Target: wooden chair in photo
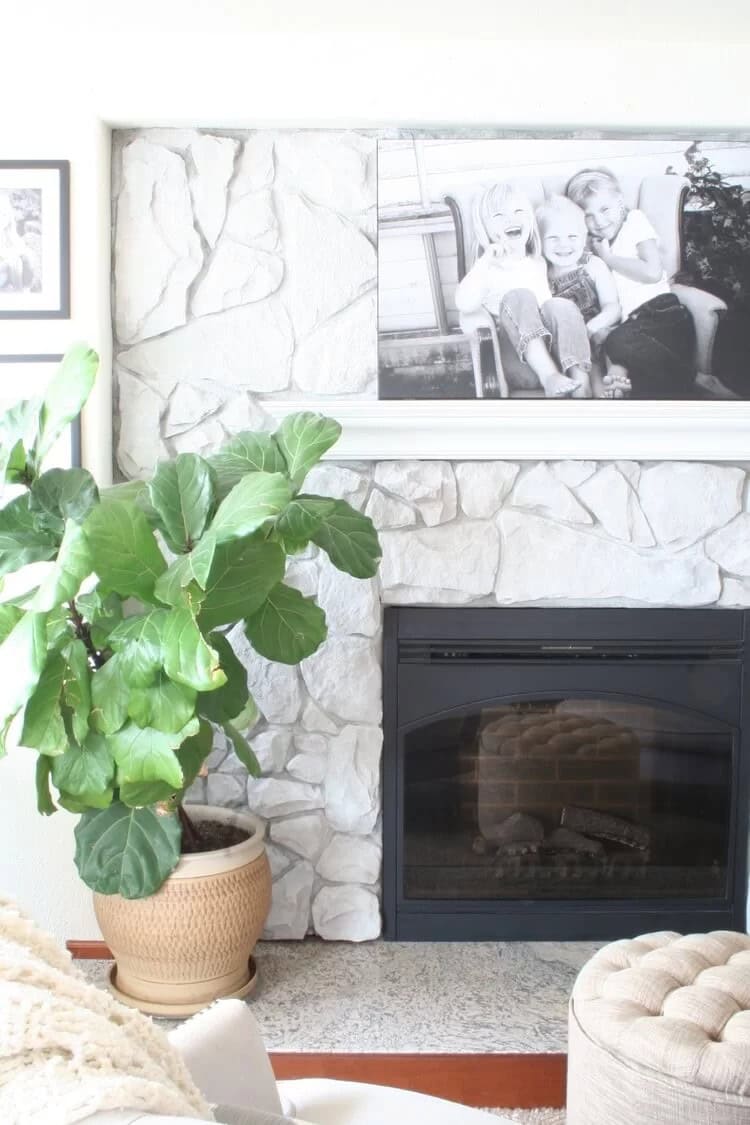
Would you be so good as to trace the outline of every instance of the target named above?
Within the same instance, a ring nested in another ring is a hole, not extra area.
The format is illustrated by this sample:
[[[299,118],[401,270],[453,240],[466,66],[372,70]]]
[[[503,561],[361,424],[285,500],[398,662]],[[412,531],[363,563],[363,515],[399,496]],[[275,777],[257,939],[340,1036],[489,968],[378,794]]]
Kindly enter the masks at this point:
[[[460,328],[469,338],[477,397],[542,397],[543,393],[530,370],[518,371],[521,365],[488,311],[482,310],[469,314],[460,314]],[[652,175],[643,177],[618,177],[629,208],[638,208],[646,214],[657,232],[666,270],[671,280],[681,266],[681,224],[682,208],[688,185],[684,178],[674,175]],[[721,313],[727,309],[725,303],[708,292],[689,286],[672,283],[672,290],[693,316],[696,329],[696,370],[711,375],[713,348]],[[442,197],[452,213],[455,226],[458,278],[459,283],[476,261],[476,240],[473,222],[474,202],[492,181],[453,189]],[[568,175],[513,179],[514,185],[527,196],[535,209],[552,196],[564,193]]]

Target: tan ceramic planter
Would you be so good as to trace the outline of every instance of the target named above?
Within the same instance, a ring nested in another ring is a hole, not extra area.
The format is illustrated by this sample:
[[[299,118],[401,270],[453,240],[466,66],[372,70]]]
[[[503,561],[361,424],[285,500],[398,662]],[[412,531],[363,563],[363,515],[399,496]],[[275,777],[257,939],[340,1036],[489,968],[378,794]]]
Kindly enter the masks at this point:
[[[191,1014],[220,997],[247,995],[255,984],[255,970],[251,955],[265,923],[271,900],[271,874],[263,840],[263,823],[251,813],[207,806],[189,806],[190,818],[198,820],[212,819],[239,825],[252,833],[249,839],[226,849],[184,856],[158,892],[145,899],[127,900],[118,895],[93,894],[96,917],[117,964],[111,975],[111,988],[122,1001],[152,1014],[181,1016]]]

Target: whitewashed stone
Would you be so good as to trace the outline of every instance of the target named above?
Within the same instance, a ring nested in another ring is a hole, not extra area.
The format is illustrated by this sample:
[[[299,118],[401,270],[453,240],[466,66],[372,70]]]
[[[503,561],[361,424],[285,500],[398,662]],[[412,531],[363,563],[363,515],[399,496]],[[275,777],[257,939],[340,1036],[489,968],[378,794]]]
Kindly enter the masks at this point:
[[[382,711],[382,694],[380,669],[375,645],[367,638],[337,635],[324,643],[318,651],[302,662],[301,669],[306,686],[313,700],[326,711],[344,720],[367,723],[380,721]]]
[[[476,599],[473,594],[452,590],[446,590],[439,588],[412,586],[393,586],[383,591],[382,597],[385,605],[461,605],[468,604]]]
[[[567,486],[555,475],[547,464],[542,462],[520,476],[514,488],[510,501],[513,506],[531,509],[540,515],[571,523],[593,524],[592,516],[581,505]]]
[[[414,587],[442,590],[446,598],[455,601],[454,594],[460,599],[479,597],[492,593],[500,556],[499,538],[496,527],[489,521],[471,522],[458,522],[439,527],[400,531],[385,531],[380,536],[383,553],[380,575],[385,601],[390,600],[392,591]]]
[[[220,769],[223,762],[226,760],[228,753],[226,742],[222,740],[220,744],[215,744],[213,748],[205,760],[204,767],[209,770],[213,770]],[[215,732],[214,739],[218,738]]]
[[[314,878],[314,870],[311,864],[305,861],[300,861],[273,883],[271,909],[262,935],[265,940],[298,940],[304,938],[310,926],[310,908]]]
[[[245,635],[242,625],[238,624],[227,635],[237,655],[248,671],[248,687],[261,713],[270,724],[293,724],[299,715],[302,703],[302,694],[297,667],[266,660],[253,650]]]
[[[742,580],[731,578],[724,578],[722,585],[722,593],[717,604],[724,607],[750,607],[750,580]]]
[[[636,492],[622,473],[614,465],[607,465],[583,483],[578,490],[578,495],[610,535],[635,545],[647,547],[655,545],[655,539],[641,511]]]
[[[337,733],[339,728],[335,724],[312,700],[308,698],[305,703],[301,719],[302,727],[307,731],[329,733]]]
[[[281,848],[268,841],[265,846],[273,880],[275,881],[286,871],[291,867],[294,861],[290,855]]]
[[[552,463],[550,467],[554,475],[569,488],[576,488],[596,472],[597,465],[595,461],[581,460],[583,461],[564,461]]]
[[[122,150],[122,188],[118,197],[114,255],[115,271],[115,326],[117,339],[124,344],[131,344],[186,323],[187,292],[203,263],[200,239],[193,226],[193,216],[184,160],[177,154],[138,138]]]
[[[170,396],[163,427],[163,434],[167,439],[183,433],[201,424],[220,410],[224,400],[220,389],[216,384],[204,379],[200,384],[178,383]]]
[[[377,489],[373,489],[366,505],[365,513],[372,521],[377,530],[410,526],[416,524],[417,520],[416,514],[412,508],[404,502],[385,495]]]
[[[262,771],[266,774],[272,774],[281,773],[284,769],[292,748],[292,731],[288,729],[271,727],[254,735],[252,739],[252,748],[257,758]]]
[[[227,401],[222,408],[218,416],[221,423],[228,433],[232,435],[240,432],[247,431],[269,432],[276,428],[275,422],[251,394],[242,390],[232,389]]]
[[[373,840],[337,834],[330,841],[320,856],[316,865],[316,870],[320,876],[333,882],[374,884],[380,876],[382,857],[382,847]]]
[[[241,196],[233,195],[228,209],[224,232],[228,239],[245,246],[269,252],[278,252],[280,248],[279,228],[273,204],[273,197],[271,191],[260,191]]]
[[[703,463],[677,463],[660,463],[643,471],[638,488],[642,509],[659,543],[679,548],[695,542],[732,520],[740,511],[745,475],[740,469]]]
[[[275,150],[278,164],[278,184],[300,193],[314,202],[337,211],[358,212],[371,208],[375,201],[374,163],[376,144],[374,138],[366,137],[350,132],[332,131],[328,132],[284,132],[277,135]]]
[[[381,611],[377,580],[355,578],[337,569],[324,554],[321,558],[317,602],[325,612],[329,634],[359,634],[372,637],[379,631],[381,622]]]
[[[315,561],[293,558],[287,564],[284,580],[285,584],[296,589],[306,597],[316,596],[318,589],[318,567]]]
[[[376,380],[377,367],[376,297],[373,291],[337,313],[314,329],[312,333],[300,341],[295,352],[292,370],[292,382],[303,391],[315,395],[337,395],[361,393]]]
[[[305,479],[304,492],[345,500],[353,507],[360,511],[365,500],[369,486],[368,478],[361,473],[336,464],[319,464],[312,468]]]
[[[231,806],[244,805],[247,791],[247,774],[243,777],[224,772],[210,773],[206,780],[206,797],[207,803],[219,806]]]
[[[639,463],[632,461],[621,460],[614,463],[616,467],[636,490],[639,483],[641,472],[641,467]]]
[[[166,335],[136,345],[120,355],[120,362],[144,379],[165,397],[170,394],[178,383],[197,383],[208,377],[233,389],[240,388],[257,393],[267,393],[285,389],[289,384],[294,335],[290,319],[284,306],[274,297],[264,301],[242,306],[207,318],[200,318]]]
[[[750,577],[750,513],[741,513],[733,521],[710,536],[706,542],[706,553],[711,559],[719,564],[724,571],[743,577]]]
[[[493,461],[491,462],[465,462],[456,465],[455,470],[461,507],[467,516],[482,519],[489,518],[497,512],[510,492],[519,471],[519,465],[507,462]]]
[[[701,547],[675,555],[654,549],[643,552],[598,535],[559,525],[535,515],[505,510],[500,518],[503,541],[503,554],[496,590],[497,601],[503,604],[549,600],[573,601],[582,604],[604,600],[635,601],[647,604],[685,606],[712,604],[720,592],[718,568],[707,560]]]
[[[313,784],[321,784],[326,776],[327,764],[327,753],[300,753],[291,758],[286,767],[289,774],[295,778]]]
[[[118,367],[116,371],[119,405],[117,412],[119,431],[117,446],[117,459],[119,467],[127,478],[142,478],[151,476],[159,460],[167,456],[167,450],[160,437],[160,420],[164,402],[150,387],[123,369]]]
[[[313,813],[292,817],[270,824],[270,838],[276,843],[285,846],[304,858],[313,861],[317,859],[330,836],[330,830],[322,813]]]
[[[328,748],[328,742],[319,732],[311,733],[295,731],[294,736],[294,747],[302,754],[327,754]]]
[[[202,423],[190,429],[175,434],[169,441],[169,448],[173,455],[184,453],[196,453],[202,455],[206,455],[216,452],[226,439],[226,434],[217,419],[209,418]]]
[[[193,166],[189,176],[189,184],[195,218],[209,246],[214,246],[221,232],[226,215],[227,187],[233,173],[235,159],[240,143],[229,138],[201,135],[190,143],[189,150]]]
[[[323,886],[315,897],[313,904],[313,920],[315,929],[319,936],[327,940],[360,942],[378,938],[381,931],[381,920],[378,899],[374,893],[359,886]]]
[[[250,778],[247,783],[247,798],[250,809],[259,815],[269,819],[294,813],[322,808],[324,803],[320,788],[300,781],[272,778]]]
[[[455,519],[457,508],[457,494],[455,477],[452,467],[448,462],[430,461],[395,461],[379,463],[375,468],[374,481],[379,487],[416,506],[428,528]]]
[[[253,133],[245,139],[237,165],[236,174],[231,186],[230,192],[232,199],[240,198],[248,193],[255,192],[268,187],[273,183],[275,174],[274,155],[274,141],[276,134],[268,130],[262,130]]]
[[[367,835],[374,828],[380,809],[380,761],[383,737],[381,728],[347,726],[330,744],[327,772],[324,785],[326,817],[334,829],[359,835]]]
[[[374,247],[356,226],[340,215],[331,213],[295,194],[278,192],[276,198],[286,272],[281,293],[291,317],[298,337],[306,336],[316,326],[347,306],[374,286],[376,279],[376,257]]]
[[[192,297],[191,310],[194,317],[201,317],[237,306],[260,301],[276,291],[282,282],[284,271],[283,260],[277,255],[239,243],[224,235],[213,252],[207,271]]]

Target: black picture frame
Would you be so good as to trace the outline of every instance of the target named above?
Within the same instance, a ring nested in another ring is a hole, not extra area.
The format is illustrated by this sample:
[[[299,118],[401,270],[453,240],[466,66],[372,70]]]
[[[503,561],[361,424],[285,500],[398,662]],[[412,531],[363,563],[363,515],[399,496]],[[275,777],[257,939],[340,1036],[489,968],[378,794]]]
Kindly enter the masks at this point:
[[[4,403],[3,385],[5,370],[10,365],[50,365],[49,378],[53,373],[53,369],[64,359],[62,354],[46,354],[0,355],[0,415],[8,408]],[[70,426],[70,463],[68,467],[80,468],[82,464],[82,452],[81,421],[79,415]],[[33,397],[36,389],[24,385],[20,393],[13,394],[13,402],[19,401],[23,396]],[[44,386],[49,381],[45,379]],[[39,391],[44,388],[40,385]]]
[[[0,160],[0,241],[3,233],[3,215],[7,218],[10,239],[18,244],[18,254],[0,254],[0,319],[36,320],[41,319],[69,319],[70,313],[70,161],[44,160]],[[29,214],[22,215],[25,200]]]

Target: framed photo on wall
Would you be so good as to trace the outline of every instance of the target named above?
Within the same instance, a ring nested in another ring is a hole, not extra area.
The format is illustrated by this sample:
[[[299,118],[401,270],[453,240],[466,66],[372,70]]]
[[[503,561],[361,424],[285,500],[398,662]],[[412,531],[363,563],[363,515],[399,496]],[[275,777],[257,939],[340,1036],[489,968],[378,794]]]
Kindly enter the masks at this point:
[[[750,401],[750,140],[744,136],[693,139],[684,135],[486,136],[468,130],[456,135],[424,134],[378,140],[379,351],[379,398],[409,400],[553,400],[598,399],[697,403]]]
[[[70,314],[70,238],[69,161],[15,161],[0,161],[0,319],[39,319],[68,318]]]
[[[41,398],[63,357],[61,354],[40,354],[36,355],[0,355],[0,416],[22,399]],[[67,432],[62,435],[45,460],[45,469],[81,467],[81,428],[79,416],[68,428]]]

